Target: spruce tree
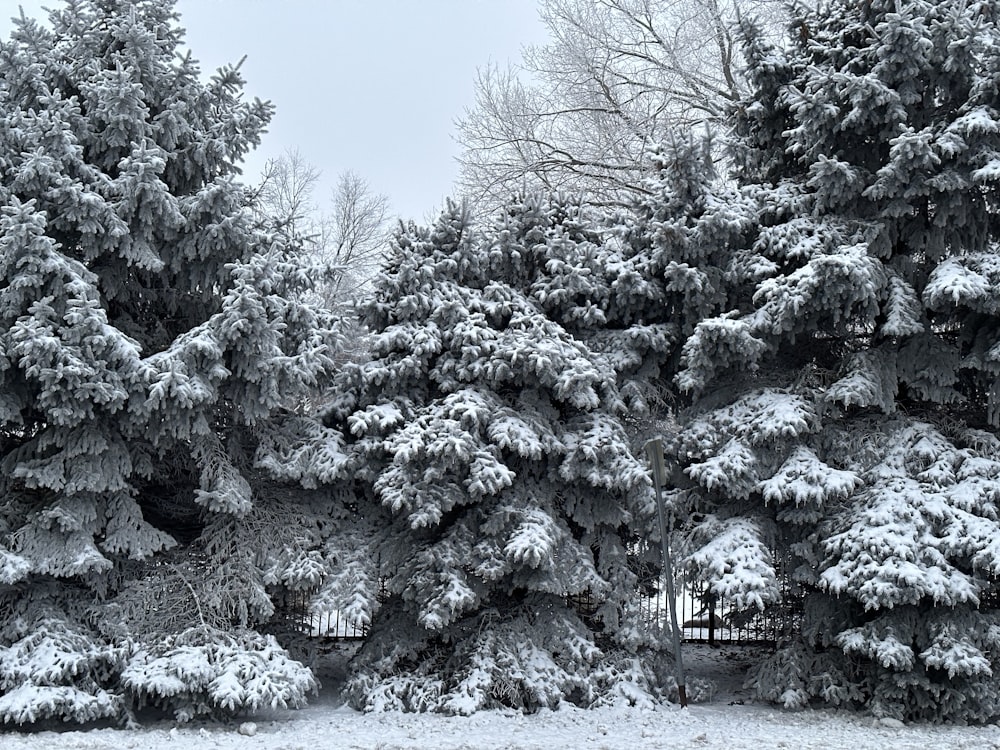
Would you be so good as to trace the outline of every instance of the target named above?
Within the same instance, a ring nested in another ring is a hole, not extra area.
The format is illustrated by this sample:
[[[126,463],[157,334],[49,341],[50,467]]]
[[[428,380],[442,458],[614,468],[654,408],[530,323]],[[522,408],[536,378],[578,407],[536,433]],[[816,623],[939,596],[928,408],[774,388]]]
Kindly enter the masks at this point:
[[[313,683],[310,673],[255,627],[271,618],[275,592],[316,585],[322,576],[314,502],[294,490],[295,466],[283,462],[303,419],[282,413],[330,367],[332,334],[327,316],[302,302],[311,282],[294,261],[294,247],[252,222],[236,165],[259,138],[271,115],[270,104],[243,100],[239,70],[227,67],[205,82],[184,43],[172,1],[72,0],[50,14],[48,27],[22,18],[0,53],[0,720],[23,723],[51,716],[77,721],[126,716],[133,707],[159,702],[184,718],[200,712],[298,704]]]
[[[557,199],[530,198],[516,201],[483,230],[474,229],[464,208],[451,204],[431,228],[409,226],[396,236],[389,265],[364,313],[373,338],[371,358],[348,369],[338,383],[339,400],[327,411],[328,424],[345,435],[335,451],[347,457],[334,482],[352,481],[365,527],[331,538],[327,549],[330,568],[345,571],[328,579],[317,597],[372,628],[353,665],[347,692],[352,705],[367,710],[390,708],[466,714],[488,706],[553,707],[565,699],[586,705],[609,700],[647,701],[656,688],[649,667],[636,658],[637,650],[650,642],[638,619],[634,591],[654,513],[647,471],[630,450],[617,365],[641,362],[646,340],[598,348],[617,321],[608,250],[578,205]]]
[[[767,45],[749,22],[744,27],[753,93],[737,106],[734,152],[739,200],[708,212],[717,217],[736,213],[724,260],[701,272],[721,279],[716,311],[697,323],[683,344],[676,384],[691,397],[672,443],[675,488],[670,497],[689,544],[684,563],[741,610],[803,602],[800,624],[753,679],[760,696],[798,707],[812,701],[866,704],[877,714],[905,719],[984,720],[1000,714],[996,579],[1000,571],[1000,455],[998,394],[997,167],[1000,150],[1000,36],[994,3],[959,0],[854,0],[796,9],[796,21],[784,46]],[[779,585],[783,574],[791,578],[791,591]]]

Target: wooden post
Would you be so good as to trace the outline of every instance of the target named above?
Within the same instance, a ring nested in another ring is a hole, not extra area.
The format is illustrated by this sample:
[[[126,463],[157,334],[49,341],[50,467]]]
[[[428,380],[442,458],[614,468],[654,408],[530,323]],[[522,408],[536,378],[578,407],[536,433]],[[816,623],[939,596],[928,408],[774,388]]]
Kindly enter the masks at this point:
[[[666,517],[662,495],[662,486],[665,482],[665,469],[662,439],[653,439],[644,445],[652,467],[657,501],[657,509],[662,551],[663,565],[671,624],[673,644],[676,662],[676,677],[681,708],[687,707],[686,689],[681,648],[681,638],[677,615],[673,576]]]

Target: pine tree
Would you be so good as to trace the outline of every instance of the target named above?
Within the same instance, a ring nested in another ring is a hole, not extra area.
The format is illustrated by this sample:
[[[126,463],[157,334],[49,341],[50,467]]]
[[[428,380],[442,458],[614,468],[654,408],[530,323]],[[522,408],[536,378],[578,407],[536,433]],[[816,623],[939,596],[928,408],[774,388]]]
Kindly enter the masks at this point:
[[[186,717],[199,712],[299,704],[313,677],[268,637],[253,631],[274,613],[273,593],[316,586],[322,577],[315,504],[294,485],[312,480],[286,459],[303,428],[320,429],[282,411],[308,391],[330,367],[333,338],[328,316],[302,302],[311,282],[294,261],[294,248],[251,222],[236,165],[256,143],[271,114],[270,104],[242,101],[243,82],[236,68],[225,68],[205,83],[184,44],[171,1],[72,0],[51,13],[49,27],[23,19],[0,49],[0,605],[0,719],[21,724],[52,716],[79,721],[126,715],[132,707],[156,701]]]
[[[349,456],[335,482],[353,481],[365,527],[329,540],[329,566],[345,573],[329,577],[317,597],[372,628],[355,661],[347,692],[353,706],[364,709],[428,710],[463,714],[499,704],[531,710],[569,700],[585,704],[611,700],[648,701],[655,688],[650,668],[636,658],[636,650],[650,641],[638,622],[634,592],[645,536],[654,517],[647,471],[631,453],[611,347],[598,352],[589,345],[615,323],[606,248],[578,206],[556,199],[518,200],[481,232],[473,229],[464,208],[451,204],[431,228],[410,226],[397,235],[388,267],[364,313],[373,337],[371,359],[347,369],[336,390],[342,394],[327,414],[328,424],[345,435],[337,450]]]
[[[906,719],[984,720],[1000,714],[1000,693],[992,674],[997,668],[996,577],[1000,571],[1000,464],[997,397],[996,182],[1000,135],[1000,33],[993,3],[960,1],[868,0],[796,9],[798,18],[784,47],[766,45],[750,24],[743,25],[753,93],[737,107],[734,151],[740,200],[708,211],[735,229],[725,240],[728,258],[700,272],[721,278],[717,309],[695,325],[683,345],[675,383],[692,398],[673,441],[674,508],[685,523],[688,566],[709,581],[711,592],[750,610],[798,599],[805,604],[798,633],[757,671],[755,684],[760,695],[796,707],[817,699],[832,703],[866,703],[876,714]],[[792,577],[792,592],[781,589],[782,573]]]

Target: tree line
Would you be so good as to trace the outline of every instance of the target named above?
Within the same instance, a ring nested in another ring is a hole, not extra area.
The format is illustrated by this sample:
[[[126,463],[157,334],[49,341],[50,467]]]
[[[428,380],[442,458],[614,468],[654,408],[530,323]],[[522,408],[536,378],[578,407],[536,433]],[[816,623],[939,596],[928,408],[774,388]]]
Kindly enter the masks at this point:
[[[203,78],[169,2],[74,0],[51,12],[48,26],[24,18],[0,48],[0,710],[3,721],[127,719],[153,705],[181,717],[301,705],[316,682],[281,629],[282,602],[298,593],[370,630],[345,685],[353,707],[470,713],[483,708],[652,703],[670,697],[663,638],[640,618],[637,596],[659,573],[657,512],[641,442],[654,433],[666,440],[668,508],[683,570],[744,613],[767,607],[800,607],[799,626],[753,669],[757,697],[787,705],[855,705],[898,720],[986,721],[998,715],[996,579],[1000,572],[1000,362],[996,182],[1000,174],[1000,38],[994,4],[967,0],[860,0],[791,10],[784,35],[713,2],[544,3],[554,45],[527,54],[553,92],[553,112],[506,73],[484,73],[480,102],[464,124],[472,200],[449,202],[430,225],[403,224],[377,249],[385,204],[347,177],[345,213],[328,224],[309,209],[311,172],[288,156],[255,192],[237,181],[237,166],[271,118],[270,104],[245,100],[237,67]]]

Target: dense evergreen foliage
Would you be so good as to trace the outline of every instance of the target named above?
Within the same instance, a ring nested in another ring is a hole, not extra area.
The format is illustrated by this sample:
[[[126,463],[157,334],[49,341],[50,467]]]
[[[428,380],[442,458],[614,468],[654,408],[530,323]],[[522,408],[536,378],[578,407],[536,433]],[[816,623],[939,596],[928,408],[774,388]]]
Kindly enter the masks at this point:
[[[338,542],[335,565],[348,573],[331,579],[321,593],[331,605],[371,622],[371,633],[357,658],[348,691],[355,706],[466,713],[495,704],[535,709],[569,699],[586,705],[624,695],[630,701],[647,700],[654,689],[649,672],[632,655],[649,640],[636,621],[637,555],[646,554],[652,507],[646,468],[630,452],[618,371],[640,362],[649,336],[626,337],[628,300],[616,291],[610,260],[579,206],[558,200],[531,199],[514,203],[483,232],[473,230],[464,209],[451,205],[431,229],[409,227],[396,237],[391,262],[364,314],[373,333],[372,358],[347,370],[327,418],[348,436],[343,475],[357,486],[360,516],[370,525],[364,533]],[[384,601],[377,599],[375,562],[386,579]]]
[[[160,704],[181,717],[301,703],[315,679],[267,633],[285,596],[308,591],[314,611],[334,611],[370,632],[353,662],[346,695],[354,707],[470,713],[482,708],[643,703],[665,696],[669,681],[653,667],[662,638],[636,609],[660,563],[653,493],[641,450],[645,417],[664,417],[671,485],[666,489],[683,571],[729,602],[728,617],[785,607],[792,628],[750,679],[759,696],[797,708],[813,702],[862,706],[895,719],[988,720],[1000,715],[998,610],[1000,562],[1000,284],[996,182],[1000,179],[1000,36],[994,4],[975,0],[856,0],[796,10],[787,41],[773,46],[746,20],[742,26],[751,92],[732,109],[732,174],[716,176],[710,147],[680,136],[654,150],[638,204],[611,212],[557,196],[512,198],[494,219],[474,227],[469,208],[449,204],[432,227],[401,226],[362,313],[368,352],[334,373],[335,321],[310,303],[313,280],[288,233],[255,224],[234,166],[258,141],[271,107],[243,100],[239,71],[226,68],[204,83],[168,1],[74,0],[51,14],[50,28],[24,20],[0,47],[0,720],[127,718],[133,708]]]
[[[797,707],[817,698],[832,703],[866,702],[877,714],[909,719],[986,719],[1000,713],[1000,692],[993,677],[997,651],[995,578],[1000,571],[1000,455],[997,437],[998,336],[996,266],[999,36],[992,3],[866,0],[799,9],[786,46],[768,46],[748,23],[745,29],[753,94],[737,108],[734,151],[741,208],[734,223],[732,200],[721,208],[738,235],[729,239],[726,260],[703,272],[721,278],[718,311],[698,323],[684,344],[676,384],[694,397],[674,441],[675,508],[686,517],[687,565],[711,581],[713,590],[755,607],[778,603],[781,565],[805,606],[800,633],[761,668],[755,683],[761,695]]]
[[[0,720],[20,723],[53,716],[80,721],[125,714],[133,706],[159,702],[185,716],[205,711],[300,703],[314,679],[272,640],[251,630],[274,612],[270,594],[282,587],[315,584],[319,562],[308,562],[311,514],[295,504],[309,502],[267,477],[269,451],[290,424],[271,419],[330,368],[330,321],[300,301],[310,282],[282,242],[252,224],[234,166],[257,141],[271,114],[270,105],[242,100],[242,81],[236,69],[222,69],[207,83],[182,47],[182,33],[169,1],[79,0],[51,13],[49,26],[22,20],[0,48],[0,606]]]

